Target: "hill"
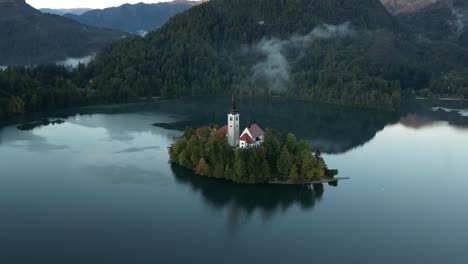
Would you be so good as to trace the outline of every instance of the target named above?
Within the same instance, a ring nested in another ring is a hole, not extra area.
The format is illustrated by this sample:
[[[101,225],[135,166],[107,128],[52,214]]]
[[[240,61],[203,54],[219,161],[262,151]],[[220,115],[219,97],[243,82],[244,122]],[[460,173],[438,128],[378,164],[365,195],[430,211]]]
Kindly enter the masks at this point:
[[[47,14],[43,14],[30,6],[23,0],[0,0],[0,65],[16,65],[21,64],[26,65],[44,63],[50,63],[70,57],[81,57],[89,55],[96,52],[109,43],[121,38],[125,34],[115,31],[102,29],[80,24],[72,20],[59,16]]]
[[[65,16],[75,20],[83,24],[114,29],[123,31],[135,34],[139,34],[155,30],[162,26],[168,19],[174,15],[185,11],[193,6],[194,2],[180,1],[173,2],[152,4],[137,3],[133,5],[127,4],[117,7],[108,8],[101,10],[92,10],[80,15],[72,14],[66,14]]]

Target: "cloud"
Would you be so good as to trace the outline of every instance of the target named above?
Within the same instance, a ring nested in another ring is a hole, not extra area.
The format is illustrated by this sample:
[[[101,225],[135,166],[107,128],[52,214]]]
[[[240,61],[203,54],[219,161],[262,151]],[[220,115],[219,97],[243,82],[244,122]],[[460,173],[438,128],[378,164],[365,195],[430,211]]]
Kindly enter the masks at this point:
[[[161,148],[158,146],[152,146],[150,147],[143,147],[139,148],[135,147],[131,147],[126,149],[124,149],[120,151],[114,152],[116,154],[133,153],[139,152],[147,150],[156,150]]]
[[[86,167],[88,174],[97,178],[108,184],[125,185],[158,185],[167,184],[171,182],[162,172],[158,171],[145,170],[134,165],[112,165],[110,166],[99,167],[97,166],[92,166]]]
[[[464,33],[467,22],[467,15],[465,10],[455,7],[453,0],[444,0],[444,2],[450,10],[452,14],[453,20],[448,21],[449,25],[450,25],[454,28],[455,34],[460,35]]]
[[[62,61],[56,62],[57,65],[61,65],[69,67],[76,68],[80,63],[86,65],[88,64],[94,59],[95,55],[95,54],[92,55],[80,58],[67,58],[67,59]]]
[[[315,28],[308,34],[300,36],[301,35],[294,35],[288,39],[284,40],[276,38],[262,39],[259,43],[255,45],[254,50],[255,51],[265,55],[265,58],[252,67],[252,79],[256,81],[264,81],[270,91],[279,92],[283,92],[290,81],[290,73],[291,65],[285,53],[289,50],[303,51],[315,41],[342,37],[351,35],[355,32],[351,28],[350,23],[348,22],[339,25],[334,25],[324,24]]]

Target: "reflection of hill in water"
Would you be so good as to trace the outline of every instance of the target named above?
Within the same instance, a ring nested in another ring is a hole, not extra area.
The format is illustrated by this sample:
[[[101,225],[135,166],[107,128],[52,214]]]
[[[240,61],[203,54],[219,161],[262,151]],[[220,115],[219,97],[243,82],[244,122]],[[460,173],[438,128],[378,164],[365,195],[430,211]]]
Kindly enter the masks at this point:
[[[247,99],[241,99],[238,104],[241,115],[241,125],[245,126],[249,121],[259,123],[262,127],[266,127],[293,132],[300,138],[307,140],[313,147],[327,153],[341,153],[358,146],[362,145],[370,140],[387,125],[398,121],[398,114],[390,112],[351,108],[307,102],[289,100]],[[225,115],[229,107],[229,97],[220,97],[215,100],[211,98],[192,98],[183,100],[184,104],[178,105],[168,103],[160,107],[171,113],[179,113],[187,115],[187,119],[192,120],[192,125],[197,126],[209,123],[223,124],[227,121]]]
[[[295,133],[298,137],[307,140],[314,149],[318,149],[325,153],[342,153],[364,144],[369,141],[381,130],[387,125],[399,122],[402,116],[401,124],[413,127],[423,127],[437,121],[445,121],[454,126],[462,128],[468,127],[468,117],[461,116],[455,112],[432,111],[432,106],[442,106],[448,108],[468,108],[467,103],[459,102],[448,102],[418,101],[404,107],[400,113],[343,107],[309,102],[275,99],[263,99],[241,98],[238,103],[241,114],[241,125],[245,126],[249,121],[259,123],[264,129],[268,127]],[[178,100],[167,100],[156,102],[121,105],[114,105],[78,108],[51,113],[46,113],[24,116],[19,120],[12,120],[13,123],[27,122],[49,117],[64,118],[78,114],[85,115],[95,114],[120,115],[113,118],[97,118],[89,120],[91,126],[107,127],[110,133],[121,134],[131,130],[150,130],[149,124],[162,123],[164,128],[183,130],[186,125],[197,126],[205,125],[209,123],[224,124],[226,120],[226,113],[229,109],[230,103],[230,97],[195,97]]]
[[[468,116],[461,115],[460,110],[468,109],[468,102],[464,101],[442,100],[420,100],[404,107],[402,111],[402,117],[400,121],[405,126],[417,129],[433,125],[433,123],[443,121],[458,129],[468,129]]]
[[[323,195],[324,191],[323,185],[315,185],[310,189],[303,186],[254,185],[243,185],[221,180],[208,178],[195,175],[190,171],[176,165],[171,166],[177,182],[190,186],[194,192],[200,192],[205,202],[209,205],[216,209],[222,209],[227,208],[232,213],[239,215],[249,215],[256,211],[258,211],[267,217],[271,216],[279,211],[284,211],[292,206],[297,205],[304,209],[310,209],[314,207],[316,203],[320,201]]]
[[[326,153],[341,153],[364,144],[370,140],[389,123],[394,123],[398,121],[398,113],[344,107],[301,101],[275,99],[261,99],[241,98],[238,103],[241,114],[242,127],[250,121],[259,123],[262,127],[294,132],[300,138],[307,140],[314,148]],[[230,103],[230,97],[196,97],[179,100],[166,100],[158,102],[108,106],[87,107],[56,112],[26,116],[19,122],[26,122],[52,116],[59,118],[64,118],[78,114],[84,115],[97,113],[110,115],[119,114],[130,114],[147,115],[148,124],[183,121],[190,121],[181,123],[179,129],[182,130],[186,125],[197,126],[205,125],[209,123],[224,124],[226,120],[226,113],[229,109]],[[128,123],[142,122],[138,120],[132,121],[132,117],[122,116],[121,126],[132,126]]]

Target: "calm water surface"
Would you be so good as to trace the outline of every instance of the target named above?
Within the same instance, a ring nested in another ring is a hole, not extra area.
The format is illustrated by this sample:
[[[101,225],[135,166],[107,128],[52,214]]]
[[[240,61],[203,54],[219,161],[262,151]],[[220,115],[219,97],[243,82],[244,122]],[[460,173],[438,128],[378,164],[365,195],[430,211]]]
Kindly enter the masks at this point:
[[[329,165],[340,170],[340,175],[353,178],[336,186],[318,185],[312,188],[268,186],[263,185],[247,186],[198,177],[185,170],[168,164],[167,147],[181,135],[179,127],[224,122],[229,99],[216,97],[168,101],[135,105],[86,108],[48,114],[49,119],[62,118],[65,124],[42,126],[29,131],[20,131],[13,125],[0,128],[0,263],[251,263],[468,263],[468,118],[462,114],[468,107],[458,113],[445,111],[454,107],[442,106],[418,107],[399,113],[392,113],[288,101],[240,100],[239,106],[243,123],[254,120],[262,126],[292,131],[323,152]],[[174,123],[172,129],[150,126],[154,123]]]

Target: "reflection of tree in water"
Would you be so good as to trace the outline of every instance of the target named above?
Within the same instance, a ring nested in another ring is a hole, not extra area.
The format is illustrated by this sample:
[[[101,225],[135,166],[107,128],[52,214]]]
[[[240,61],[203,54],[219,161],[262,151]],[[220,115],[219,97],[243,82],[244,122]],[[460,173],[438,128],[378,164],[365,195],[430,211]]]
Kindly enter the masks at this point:
[[[419,100],[403,106],[401,112],[402,119],[399,121],[405,126],[415,128],[420,128],[432,125],[435,122],[445,121],[455,128],[464,129],[468,129],[468,117],[460,114],[456,109],[468,109],[468,102],[464,101],[436,100]],[[437,110],[433,108],[437,106]]]
[[[242,117],[241,122],[244,127],[249,121],[259,122],[261,126],[292,132],[309,142],[314,149],[318,149],[325,153],[341,153],[364,144],[370,140],[387,125],[398,121],[398,113],[344,107],[292,100],[256,98],[240,98],[238,102]],[[194,126],[205,125],[209,123],[224,124],[226,120],[226,113],[229,109],[230,97],[194,97],[178,100],[165,100],[157,102],[122,105],[96,106],[65,110],[54,112],[53,116],[57,118],[65,118],[79,114],[83,116],[80,124],[92,127],[106,127],[113,138],[120,140],[126,140],[131,139],[128,134],[129,130],[133,131],[146,130],[150,129],[149,125],[156,123],[175,123],[174,127],[166,128],[183,130],[187,125]],[[33,121],[51,116],[51,113],[36,113],[20,117],[16,122],[20,123]],[[85,118],[93,114],[105,114],[98,118]],[[113,115],[126,114],[119,116]]]
[[[342,153],[364,144],[370,140],[387,125],[398,122],[399,115],[395,112],[381,111],[337,106],[304,101],[260,98],[239,98],[238,103],[241,114],[241,126],[245,126],[249,122],[258,122],[263,128],[273,128],[294,133],[299,138],[305,139],[314,148],[326,153]],[[229,97],[203,97],[182,99],[180,104],[168,103],[161,104],[161,108],[169,112],[189,115],[187,118],[192,126],[200,126],[209,123],[224,124],[229,105]],[[179,129],[183,129],[187,124],[183,123]]]
[[[231,182],[199,176],[184,168],[173,164],[171,167],[177,182],[190,186],[194,192],[200,192],[205,202],[213,208],[219,210],[226,209],[229,215],[230,223],[234,225],[242,219],[250,217],[253,213],[258,212],[266,219],[267,219],[278,213],[283,212],[293,206],[299,206],[303,209],[312,209],[322,198],[324,192],[324,188],[322,184],[314,185],[311,189],[305,186],[289,185],[248,185],[235,184]]]
[[[414,123],[421,121],[419,117],[427,117],[426,123],[433,121],[447,121],[452,125],[459,127],[468,127],[468,118],[455,113],[440,111],[432,112],[432,106],[441,106],[449,108],[468,108],[467,102],[442,101],[415,101],[403,106],[399,113],[337,106],[317,103],[292,100],[257,98],[240,98],[238,102],[241,113],[241,125],[245,126],[248,121],[257,122],[262,126],[292,132],[299,138],[305,139],[312,147],[326,153],[342,153],[362,145],[371,140],[376,134],[387,126],[398,122],[400,118],[412,114],[417,115],[403,120],[403,124],[425,125]],[[157,102],[122,105],[88,107],[54,112],[53,117],[64,118],[79,114],[83,116],[80,124],[92,127],[106,127],[112,138],[120,140],[130,140],[129,132],[152,131],[150,124],[158,123],[164,128],[174,130],[182,130],[187,126],[201,126],[209,123],[224,124],[230,103],[230,97],[211,97],[195,97],[176,100],[165,100]],[[50,113],[38,113],[19,117],[16,122],[28,122],[49,117]],[[85,116],[99,113],[104,114],[98,118],[87,118]]]

